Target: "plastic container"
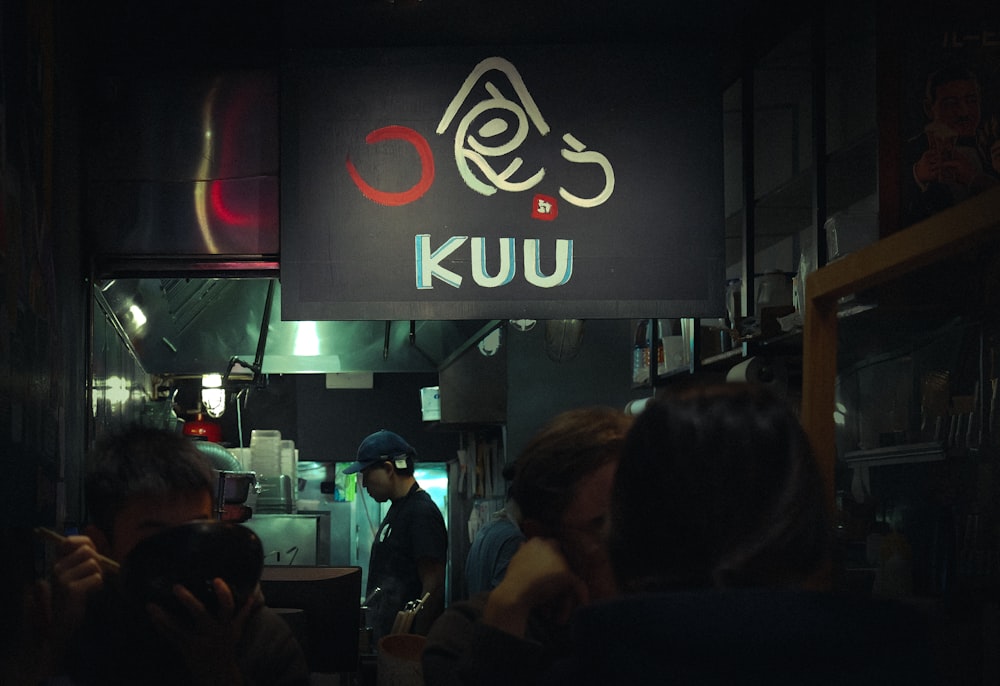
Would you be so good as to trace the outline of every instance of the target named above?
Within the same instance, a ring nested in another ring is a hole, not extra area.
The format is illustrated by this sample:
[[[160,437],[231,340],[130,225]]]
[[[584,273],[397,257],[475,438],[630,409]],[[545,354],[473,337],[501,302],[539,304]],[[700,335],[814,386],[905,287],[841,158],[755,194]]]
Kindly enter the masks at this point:
[[[298,451],[293,440],[281,440],[279,444],[279,473],[287,475],[294,480],[297,476]]]
[[[441,413],[440,390],[437,385],[432,387],[424,387],[420,389],[421,405],[421,412],[423,421],[437,421],[441,419]]]
[[[739,331],[741,321],[743,317],[742,306],[742,296],[741,292],[742,284],[742,280],[738,278],[728,279],[726,286],[726,302],[727,316],[729,328],[735,331]]]
[[[281,446],[281,434],[279,430],[252,430],[250,444],[253,469],[258,475],[275,477],[281,474],[280,454]]]

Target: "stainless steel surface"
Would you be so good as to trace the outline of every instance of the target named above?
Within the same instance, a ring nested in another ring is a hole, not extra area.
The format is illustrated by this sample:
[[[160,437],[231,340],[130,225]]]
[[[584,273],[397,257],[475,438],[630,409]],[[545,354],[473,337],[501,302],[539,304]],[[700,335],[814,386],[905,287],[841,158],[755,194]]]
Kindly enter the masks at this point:
[[[312,514],[256,514],[243,524],[252,530],[260,537],[264,550],[264,564],[268,566],[322,566],[330,564],[329,538],[330,516],[324,513]]]
[[[150,70],[128,75],[109,72],[98,78],[90,103],[101,114],[93,120],[90,135],[86,197],[88,222],[101,229],[92,233],[99,255],[276,255],[278,251],[278,200],[279,170],[277,69],[231,70]]]
[[[271,476],[257,476],[260,489],[254,512],[262,514],[292,514],[295,510],[295,503],[292,492],[292,484],[290,476],[285,474]]]
[[[251,363],[255,358],[266,307],[268,279],[216,278],[128,278],[104,281],[95,286],[95,295],[105,314],[128,343],[145,371],[152,374],[177,375],[224,373],[234,356]],[[433,371],[482,327],[483,320],[449,321],[389,322],[377,321],[281,321],[280,285],[276,285],[269,321],[262,367],[262,373],[411,372]]]
[[[354,481],[341,473],[338,479],[336,463],[303,461],[298,463],[298,480],[299,484],[298,507],[300,513],[326,513],[330,520],[330,565],[351,565],[357,563],[357,536],[355,529],[354,501],[347,500],[354,487]]]

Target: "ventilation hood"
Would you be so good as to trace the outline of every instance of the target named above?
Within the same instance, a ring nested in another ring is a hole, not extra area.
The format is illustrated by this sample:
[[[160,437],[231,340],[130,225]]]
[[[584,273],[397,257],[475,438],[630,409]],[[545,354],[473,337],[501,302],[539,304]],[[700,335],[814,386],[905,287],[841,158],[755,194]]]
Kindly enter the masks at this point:
[[[440,364],[465,345],[487,324],[487,320],[441,321],[281,321],[280,282],[271,278],[218,278],[138,278],[109,280],[95,285],[96,304],[123,339],[145,372],[153,375],[176,376],[226,373],[235,358],[248,367],[259,358],[260,373],[415,372],[438,371]]]

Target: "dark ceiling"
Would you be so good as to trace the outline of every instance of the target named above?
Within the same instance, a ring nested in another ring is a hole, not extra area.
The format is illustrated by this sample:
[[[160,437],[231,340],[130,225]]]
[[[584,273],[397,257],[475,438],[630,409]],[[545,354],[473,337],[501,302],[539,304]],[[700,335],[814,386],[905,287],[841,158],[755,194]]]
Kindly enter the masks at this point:
[[[808,13],[811,3],[792,10],[786,4],[744,0],[703,0],[699,2],[640,0],[627,4],[610,0],[395,0],[338,0],[330,3],[313,0],[143,0],[101,0],[89,3],[62,3],[63,26],[82,39],[81,45],[98,69],[111,64],[139,69],[155,66],[272,66],[279,63],[283,52],[290,49],[433,45],[542,44],[688,41],[694,49],[721,52],[723,86],[738,77],[745,44],[758,56]]]

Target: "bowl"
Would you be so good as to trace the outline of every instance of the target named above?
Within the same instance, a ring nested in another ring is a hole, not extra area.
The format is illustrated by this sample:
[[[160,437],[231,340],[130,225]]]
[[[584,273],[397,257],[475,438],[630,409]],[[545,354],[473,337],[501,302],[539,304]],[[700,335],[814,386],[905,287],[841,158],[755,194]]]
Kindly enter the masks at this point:
[[[130,599],[141,605],[151,602],[183,616],[186,612],[174,595],[172,589],[175,584],[183,585],[212,613],[219,608],[212,582],[216,578],[222,578],[232,591],[236,608],[240,607],[255,590],[263,568],[263,549],[259,537],[249,528],[236,523],[212,520],[198,520],[165,529],[139,542],[130,552],[123,563],[121,572],[123,588]]]

